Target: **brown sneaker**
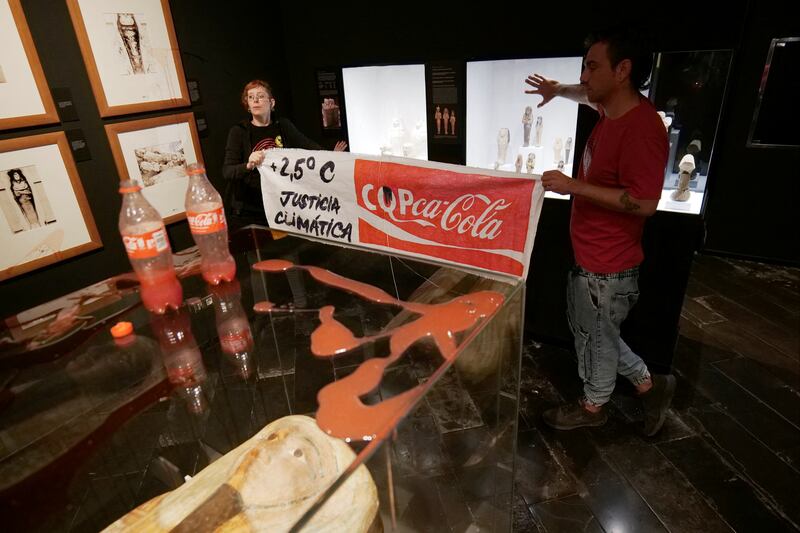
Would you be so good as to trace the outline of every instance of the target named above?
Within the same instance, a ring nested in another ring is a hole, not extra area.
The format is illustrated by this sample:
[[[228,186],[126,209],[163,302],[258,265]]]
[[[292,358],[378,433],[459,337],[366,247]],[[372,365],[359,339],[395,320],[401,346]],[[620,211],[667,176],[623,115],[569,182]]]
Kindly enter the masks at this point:
[[[651,379],[653,384],[652,388],[647,392],[641,395],[644,408],[644,427],[643,431],[646,436],[654,436],[661,428],[665,420],[667,412],[674,394],[676,385],[675,377],[671,375],[653,375]]]
[[[607,415],[603,409],[595,413],[587,410],[583,405],[581,401],[578,402],[568,403],[548,410],[543,413],[543,419],[547,425],[555,429],[562,430],[570,430],[582,427],[601,426],[607,422]]]

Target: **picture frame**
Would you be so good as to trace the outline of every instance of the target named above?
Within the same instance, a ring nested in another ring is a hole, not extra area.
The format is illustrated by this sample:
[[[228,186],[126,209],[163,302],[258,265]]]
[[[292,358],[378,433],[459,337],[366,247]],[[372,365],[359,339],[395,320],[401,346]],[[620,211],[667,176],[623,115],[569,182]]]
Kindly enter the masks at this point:
[[[81,182],[66,136],[62,131],[0,141],[0,250],[0,281],[103,247],[102,243]]]
[[[66,0],[101,118],[155,110],[189,106],[190,100],[168,0]]]
[[[4,51],[0,57],[0,130],[59,123],[59,118],[21,5],[21,0],[0,0],[0,49]]]
[[[166,225],[185,219],[185,192],[189,181],[185,171],[186,166],[194,162],[204,164],[193,112],[108,124],[105,128],[119,175],[120,181],[131,180],[139,184],[145,197],[160,213]]]

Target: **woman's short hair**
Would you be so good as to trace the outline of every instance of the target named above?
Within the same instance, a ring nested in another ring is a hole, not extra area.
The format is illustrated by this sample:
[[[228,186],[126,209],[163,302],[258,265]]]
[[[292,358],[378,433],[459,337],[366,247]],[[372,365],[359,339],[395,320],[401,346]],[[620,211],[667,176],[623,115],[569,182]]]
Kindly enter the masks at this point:
[[[273,93],[270,85],[268,82],[258,79],[254,79],[247,83],[244,87],[241,97],[241,102],[245,110],[249,110],[248,101],[248,91],[255,88],[262,87],[267,91],[269,99],[273,97]]]

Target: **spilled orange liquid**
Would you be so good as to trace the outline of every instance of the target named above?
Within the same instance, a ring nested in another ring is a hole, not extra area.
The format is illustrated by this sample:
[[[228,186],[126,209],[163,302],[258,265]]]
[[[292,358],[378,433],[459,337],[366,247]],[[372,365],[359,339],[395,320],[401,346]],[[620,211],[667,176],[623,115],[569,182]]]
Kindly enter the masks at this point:
[[[425,383],[374,405],[365,405],[359,397],[369,394],[379,386],[385,369],[402,356],[405,351],[417,341],[431,337],[445,360],[452,360],[458,352],[454,334],[469,330],[481,320],[493,315],[504,301],[503,295],[493,291],[482,291],[457,297],[447,302],[436,304],[406,302],[395,298],[375,286],[347,278],[318,267],[294,264],[284,260],[268,260],[254,264],[254,269],[269,272],[282,272],[292,268],[303,269],[320,282],[378,303],[397,306],[419,315],[414,320],[375,336],[358,338],[345,326],[334,318],[334,306],[325,306],[319,310],[320,324],[311,335],[311,351],[317,357],[333,357],[380,338],[389,337],[390,354],[383,358],[373,358],[363,362],[355,372],[322,388],[318,394],[319,408],[316,415],[317,422],[321,429],[332,436],[348,440],[371,440],[386,433],[399,422],[402,417],[423,393]],[[254,307],[257,312],[270,312],[274,305],[269,302],[260,302]]]

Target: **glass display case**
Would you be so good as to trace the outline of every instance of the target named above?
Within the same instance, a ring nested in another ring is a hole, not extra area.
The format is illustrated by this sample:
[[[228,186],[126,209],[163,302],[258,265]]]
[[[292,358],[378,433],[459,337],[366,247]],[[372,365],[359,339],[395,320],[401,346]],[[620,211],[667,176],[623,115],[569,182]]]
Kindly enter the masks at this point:
[[[649,97],[661,115],[668,132],[670,148],[661,199],[658,206],[659,210],[699,214],[704,206],[708,174],[721,113],[732,56],[732,50],[708,50],[701,51],[663,52],[656,54]]]
[[[793,113],[787,113],[787,109],[793,108],[800,86],[796,73],[800,60],[800,37],[772,38],[761,78],[757,101],[749,133],[747,146],[757,148],[785,148],[800,147],[800,132],[796,126],[796,119]]]
[[[568,84],[579,84],[582,57],[476,61],[467,63],[467,139],[466,162],[468,166],[528,174],[540,174],[546,170],[559,169],[572,176],[578,109],[578,104],[563,98],[557,98],[540,108],[541,97],[524,94],[529,87],[524,83],[528,76],[535,73]],[[547,191],[545,197],[567,198],[568,197]]]
[[[176,256],[186,302],[176,314],[150,315],[141,307],[135,278],[127,273],[6,320],[0,335],[0,513],[5,526],[15,530],[125,530],[255,526],[262,530],[353,531],[510,530],[518,399],[524,282],[484,277],[455,268],[289,237],[275,239],[268,230],[248,228],[231,236],[238,280],[212,288],[199,277],[199,257],[193,248]],[[134,334],[112,340],[108,329],[119,321],[131,322]]]
[[[372,155],[390,155],[427,160],[426,88],[424,64],[412,65],[397,65],[342,68],[343,87],[348,121],[348,140],[351,152]]]

